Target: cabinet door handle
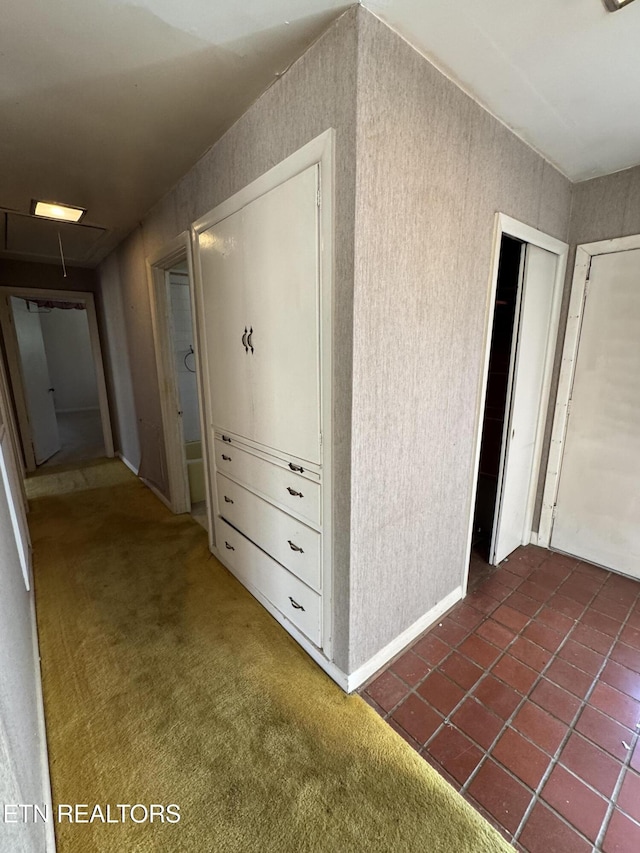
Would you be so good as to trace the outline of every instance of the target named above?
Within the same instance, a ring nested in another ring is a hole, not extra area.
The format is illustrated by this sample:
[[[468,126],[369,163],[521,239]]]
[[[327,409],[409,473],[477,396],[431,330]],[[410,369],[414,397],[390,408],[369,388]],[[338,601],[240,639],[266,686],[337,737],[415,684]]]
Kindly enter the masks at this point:
[[[304,553],[303,549],[302,548],[298,546],[290,540],[288,540],[288,543],[292,551],[298,552],[300,553]]]
[[[232,461],[232,459],[230,456],[223,454],[222,455],[222,459],[225,461]]]
[[[224,498],[225,502],[228,503],[232,504],[234,503],[233,499],[232,499],[225,495]]]
[[[251,326],[247,340],[248,347],[249,347],[253,355],[254,351],[254,348],[252,344],[252,338],[253,330]]]
[[[303,467],[290,462],[289,464],[289,468],[293,471],[295,472],[304,473],[304,471]]]
[[[225,442],[231,443],[232,439],[229,437],[225,435],[222,435],[222,440]]]
[[[245,326],[243,335],[242,336],[242,344],[245,348],[245,352],[248,352],[247,338],[248,332],[246,326]]]
[[[235,549],[235,547],[231,545],[226,541],[225,540],[225,545],[226,549],[234,551]]]
[[[300,610],[304,611],[305,609],[302,605],[298,603],[290,596],[289,595],[289,599],[294,609]]]
[[[296,496],[302,498],[303,496],[302,492],[297,491],[290,487],[287,487],[287,491],[291,494],[289,495]]]

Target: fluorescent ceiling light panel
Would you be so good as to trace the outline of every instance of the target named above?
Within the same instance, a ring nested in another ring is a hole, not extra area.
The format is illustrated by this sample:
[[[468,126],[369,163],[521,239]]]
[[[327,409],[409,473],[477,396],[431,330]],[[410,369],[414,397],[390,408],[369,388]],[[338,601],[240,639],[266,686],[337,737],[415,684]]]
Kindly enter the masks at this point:
[[[618,10],[632,2],[632,0],[603,0],[604,4],[608,11],[613,12]]]
[[[32,213],[37,216],[69,222],[78,223],[85,213],[85,209],[63,205],[58,203],[39,201],[35,200],[33,204]]]

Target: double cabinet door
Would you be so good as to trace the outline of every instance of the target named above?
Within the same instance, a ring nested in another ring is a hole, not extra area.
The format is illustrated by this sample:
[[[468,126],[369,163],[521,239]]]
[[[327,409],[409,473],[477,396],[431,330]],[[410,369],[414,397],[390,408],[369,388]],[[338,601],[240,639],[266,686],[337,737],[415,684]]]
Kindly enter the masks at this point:
[[[304,460],[320,464],[320,388],[318,166],[313,166],[262,196],[198,236],[207,343],[206,349],[214,426]]]

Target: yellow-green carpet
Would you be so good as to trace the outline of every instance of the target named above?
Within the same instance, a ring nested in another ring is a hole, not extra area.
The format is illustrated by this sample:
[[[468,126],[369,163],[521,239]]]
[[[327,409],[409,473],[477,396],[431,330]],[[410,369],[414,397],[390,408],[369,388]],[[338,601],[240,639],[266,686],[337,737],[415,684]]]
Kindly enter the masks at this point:
[[[54,804],[69,804],[112,805],[111,820],[119,818],[117,804],[179,804],[180,823],[102,823],[98,814],[92,823],[57,823],[58,853],[158,851],[165,853],[328,851],[422,851],[452,853],[512,850],[500,836],[357,696],[346,697],[235,579],[208,552],[205,531],[188,516],[174,516],[118,461],[35,478],[29,482],[38,622]]]

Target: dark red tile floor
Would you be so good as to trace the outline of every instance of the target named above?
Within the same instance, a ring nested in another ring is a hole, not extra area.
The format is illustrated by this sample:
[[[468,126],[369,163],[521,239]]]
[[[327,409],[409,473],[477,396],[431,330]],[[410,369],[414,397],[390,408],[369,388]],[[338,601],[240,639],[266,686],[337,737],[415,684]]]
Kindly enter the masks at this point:
[[[601,850],[605,853],[639,853],[640,837],[640,583],[559,554],[531,546],[520,549],[496,569],[473,558],[469,595],[361,691],[364,698],[433,766],[519,850],[531,853],[578,853]]]

